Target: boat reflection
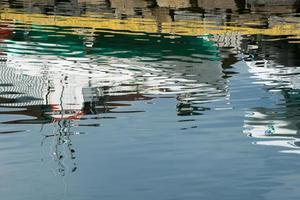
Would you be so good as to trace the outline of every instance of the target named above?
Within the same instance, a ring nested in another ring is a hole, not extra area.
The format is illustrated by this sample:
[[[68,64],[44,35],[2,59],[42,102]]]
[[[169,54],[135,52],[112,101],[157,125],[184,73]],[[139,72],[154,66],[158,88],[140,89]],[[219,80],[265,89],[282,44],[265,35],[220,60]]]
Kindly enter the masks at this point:
[[[80,133],[72,131],[71,130],[72,124],[72,120],[68,119],[63,119],[63,117],[61,117],[57,122],[53,122],[53,133],[51,134],[44,135],[44,138],[42,139],[41,146],[44,146],[44,143],[49,142],[51,159],[56,163],[56,167],[57,168],[53,169],[55,173],[60,175],[61,176],[65,176],[69,173],[73,173],[77,170],[76,155],[75,147],[73,145],[72,140],[72,136],[76,134],[80,134]],[[52,138],[52,143],[48,141],[49,140],[51,140]]]
[[[281,152],[300,153],[299,141],[300,141],[299,129],[300,81],[299,76],[300,68],[300,64],[298,56],[299,50],[297,45],[289,42],[289,40],[283,38],[271,40],[269,37],[265,36],[253,43],[254,40],[247,45],[253,45],[258,47],[263,46],[266,48],[253,48],[248,50],[250,57],[246,62],[250,73],[252,74],[256,84],[263,84],[265,89],[275,95],[279,95],[279,99],[274,106],[266,107],[259,107],[250,109],[246,114],[245,127],[245,132],[250,136],[261,139],[255,144],[280,146],[286,148]],[[270,132],[270,126],[272,130]]]
[[[46,35],[45,32],[33,28],[31,32],[17,31],[11,40],[5,40],[3,48],[6,53],[7,60],[1,67],[1,84],[7,86],[2,88],[1,99],[1,106],[10,107],[20,107],[31,106],[29,110],[35,110],[43,107],[43,112],[52,118],[59,118],[64,114],[64,118],[73,117],[78,118],[90,109],[99,112],[112,112],[112,109],[123,105],[113,101],[148,100],[160,94],[176,95],[180,103],[187,102],[191,104],[212,101],[226,96],[226,80],[223,78],[225,74],[220,60],[218,48],[214,43],[205,39],[189,37],[183,38],[159,38],[147,36],[131,36],[114,34],[112,39],[101,34],[94,37],[93,47],[86,47],[86,40],[74,35],[65,35],[67,40],[63,40],[59,37]],[[91,104],[94,108],[84,108]],[[184,43],[186,50],[180,48]],[[144,45],[147,47],[142,49],[138,48]],[[44,37],[48,38],[46,44]],[[23,39],[26,33],[26,40]]]
[[[110,114],[117,113],[117,117],[123,114],[145,112],[142,108],[136,108],[132,102],[139,101],[150,101],[160,97],[176,98],[176,114],[182,118],[181,122],[192,121],[209,110],[216,101],[225,105],[229,99],[229,78],[234,72],[230,71],[231,65],[238,61],[240,52],[246,54],[249,71],[258,80],[264,84],[269,91],[280,91],[284,100],[274,108],[253,108],[246,114],[245,131],[255,138],[273,138],[268,141],[258,141],[257,144],[273,144],[298,149],[298,96],[300,87],[299,78],[299,60],[295,53],[299,46],[290,42],[299,42],[299,18],[288,15],[273,16],[269,13],[251,14],[251,10],[258,10],[263,7],[274,13],[286,13],[291,10],[297,10],[299,5],[295,2],[285,6],[274,4],[259,7],[255,1],[246,1],[226,0],[225,2],[200,0],[196,1],[146,0],[137,1],[131,0],[125,1],[109,0],[89,1],[83,0],[71,1],[5,1],[1,6],[0,50],[1,54],[0,77],[0,115],[17,115],[23,117],[10,119],[0,123],[16,129],[5,133],[21,132],[17,128],[17,124],[28,125],[37,124],[53,126],[53,133],[43,133],[44,139],[42,143],[53,141],[51,152],[52,158],[57,164],[57,170],[60,175],[65,175],[68,168],[72,173],[77,169],[75,149],[72,144],[72,136],[81,133],[75,125],[79,121],[87,120],[90,126],[100,126],[99,119]],[[274,134],[265,135],[268,125],[274,127]],[[289,51],[283,53],[282,48],[287,46]],[[291,59],[282,59],[286,54]],[[69,163],[70,168],[63,163]],[[284,20],[289,23],[280,23]],[[192,116],[192,119],[183,116]]]
[[[111,113],[125,114],[135,112],[145,112],[131,106],[131,101],[147,101],[159,97],[171,97],[177,99],[177,112],[178,116],[193,115],[199,115],[210,108],[203,108],[202,104],[221,100],[228,99],[226,74],[225,70],[228,65],[222,64],[220,54],[219,47],[207,37],[174,37],[169,35],[153,36],[146,34],[139,35],[99,32],[89,35],[85,35],[85,29],[79,34],[70,33],[68,28],[60,28],[54,32],[50,30],[58,27],[46,27],[34,25],[28,26],[22,25],[15,28],[10,24],[11,33],[1,41],[1,49],[5,58],[0,66],[0,99],[1,115],[14,115],[25,116],[20,119],[14,119],[1,122],[1,124],[9,124],[11,128],[18,124],[51,124],[54,130],[52,134],[42,133],[45,137],[45,143],[49,140],[53,141],[51,152],[52,158],[57,164],[57,173],[63,176],[68,172],[76,171],[77,167],[75,160],[75,148],[72,144],[72,136],[80,133],[74,125],[77,120],[89,120],[100,119],[100,115]],[[97,126],[99,120],[93,124]],[[20,130],[14,130],[15,134]],[[69,163],[68,167],[63,163]]]

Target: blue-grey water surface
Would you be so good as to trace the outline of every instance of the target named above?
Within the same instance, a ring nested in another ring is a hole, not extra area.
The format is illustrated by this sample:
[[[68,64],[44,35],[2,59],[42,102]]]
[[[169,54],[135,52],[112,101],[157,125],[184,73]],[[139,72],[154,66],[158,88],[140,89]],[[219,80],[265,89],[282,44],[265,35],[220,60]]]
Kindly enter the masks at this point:
[[[298,172],[300,167],[300,77],[300,19],[296,5],[259,7],[239,4],[226,4],[225,8],[215,9],[195,1],[179,0],[175,4],[168,0],[134,1],[117,0],[79,1],[1,1],[0,27],[0,189],[1,199],[10,200],[38,199],[49,200],[93,200],[97,199],[114,200],[126,199],[187,200],[193,199],[216,200],[236,200],[299,199],[300,176]]]

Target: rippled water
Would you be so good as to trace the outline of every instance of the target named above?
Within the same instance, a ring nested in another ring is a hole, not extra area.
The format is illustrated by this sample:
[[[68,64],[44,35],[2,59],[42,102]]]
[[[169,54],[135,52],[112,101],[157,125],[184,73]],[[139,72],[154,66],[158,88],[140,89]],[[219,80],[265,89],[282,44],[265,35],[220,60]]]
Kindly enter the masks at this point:
[[[268,1],[263,5],[253,1],[224,1],[152,0],[38,1],[0,1],[0,175],[0,191],[2,198],[7,200],[26,199],[151,199],[291,199],[300,197],[298,176],[300,147],[300,56],[300,21],[299,6],[296,2]]]

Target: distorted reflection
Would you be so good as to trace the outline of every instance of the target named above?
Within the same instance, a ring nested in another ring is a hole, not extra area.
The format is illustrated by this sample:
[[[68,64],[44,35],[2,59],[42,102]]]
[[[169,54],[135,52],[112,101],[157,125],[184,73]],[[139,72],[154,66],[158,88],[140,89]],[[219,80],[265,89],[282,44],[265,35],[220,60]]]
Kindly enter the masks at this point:
[[[154,101],[161,103],[159,109],[166,105],[160,99],[173,99],[172,112],[162,115],[164,111],[150,113],[147,119],[152,129],[158,124],[150,124],[159,121],[166,122],[167,129],[171,131],[182,130],[202,132],[217,133],[230,132],[227,126],[239,126],[235,120],[237,113],[245,113],[244,132],[256,140],[255,144],[280,146],[282,152],[300,153],[299,125],[300,107],[300,57],[300,27],[299,12],[300,4],[298,0],[284,1],[231,0],[218,1],[204,0],[50,0],[42,1],[22,0],[0,0],[0,118],[0,134],[25,133],[38,126],[50,126],[53,131],[41,128],[40,132],[42,148],[49,149],[50,156],[42,159],[55,163],[54,171],[62,177],[77,171],[81,167],[76,159],[78,146],[74,145],[74,137],[84,137],[89,130],[102,130],[100,119],[106,118],[109,122],[122,121],[122,117],[139,118],[141,113],[147,113],[147,108],[136,104],[146,103],[151,111],[156,109]],[[249,79],[248,87],[262,88],[277,101],[271,103],[262,96],[258,97],[260,105],[252,106],[247,98],[239,97],[242,103],[233,103],[231,98],[234,88],[239,91],[241,97],[249,91],[239,87],[239,80]],[[239,61],[244,62],[249,77],[242,76],[233,65]],[[145,131],[144,127],[138,127],[132,138],[140,138],[140,131]],[[232,140],[232,147],[240,146]],[[98,141],[91,144],[99,147]],[[185,145],[180,141],[176,146]],[[174,150],[173,155],[181,154]]]
[[[44,146],[44,143],[48,141],[45,140],[51,140],[53,141],[50,148],[50,155],[52,155],[51,159],[55,162],[57,167],[57,168],[53,170],[58,174],[62,176],[64,176],[69,173],[73,173],[77,170],[76,155],[75,147],[73,146],[71,136],[77,134],[81,134],[70,130],[72,126],[72,120],[68,119],[66,119],[62,116],[61,115],[61,119],[57,119],[57,120],[53,122],[53,132],[52,134],[44,135],[44,137],[41,143],[42,146]],[[44,159],[48,160],[47,158]]]
[[[292,73],[297,74],[297,68],[285,68],[288,63],[283,62],[299,61],[296,57],[288,53],[289,59],[282,59],[285,52],[275,50],[287,45],[292,53],[296,54],[299,45],[287,43],[291,41],[298,42],[298,37],[290,37],[299,33],[299,18],[284,14],[288,11],[299,9],[296,0],[283,5],[269,2],[263,6],[255,1],[244,1],[228,0],[225,4],[218,1],[188,1],[184,0],[174,1],[164,0],[120,1],[110,0],[88,1],[71,1],[4,1],[1,5],[1,81],[0,106],[5,107],[22,109],[0,112],[4,114],[18,114],[30,116],[33,118],[10,120],[4,124],[49,123],[59,120],[67,121],[80,120],[84,115],[106,113],[137,112],[144,111],[130,108],[130,101],[147,101],[162,95],[170,95],[177,100],[176,111],[179,116],[201,115],[212,108],[207,103],[219,101],[226,105],[230,99],[228,88],[228,79],[232,74],[231,67],[238,59],[238,54],[243,53],[253,60],[248,60],[249,71],[272,87],[275,80],[279,85],[274,86],[278,89],[294,87],[299,83],[297,75],[288,75]],[[290,36],[286,41],[272,37],[261,37],[261,35],[286,35]],[[295,88],[291,91],[284,89],[285,97],[295,93]],[[119,107],[128,107],[127,111],[119,111]],[[277,17],[270,16],[270,13],[283,14]],[[250,11],[257,11],[257,15],[252,15]],[[279,23],[283,21],[291,24]]]
[[[0,104],[2,108],[6,108],[1,115],[23,115],[28,117],[8,120],[1,123],[10,125],[23,124],[53,124],[54,133],[42,133],[45,137],[42,144],[48,140],[54,141],[50,151],[51,158],[57,165],[57,173],[63,176],[70,172],[76,171],[77,167],[75,160],[75,148],[72,144],[72,138],[78,127],[72,127],[74,121],[87,119],[89,125],[99,128],[100,124],[96,116],[107,113],[117,113],[122,114],[145,111],[131,108],[131,101],[148,101],[154,98],[167,95],[176,98],[177,102],[176,109],[178,116],[184,116],[199,115],[211,108],[202,105],[210,102],[221,101],[229,98],[228,93],[226,70],[235,59],[229,56],[231,51],[220,52],[219,48],[227,46],[223,44],[217,44],[213,36],[187,36],[181,37],[168,34],[151,35],[147,33],[135,34],[129,32],[119,33],[83,28],[56,27],[54,23],[47,26],[20,20],[17,24],[8,20],[11,15],[31,20],[23,13],[4,11],[8,13],[0,16],[9,23],[1,28],[3,35],[1,41],[2,60],[0,74],[1,94]],[[64,10],[70,6],[60,7],[58,3],[55,12],[64,13],[71,16],[78,16],[82,14]],[[42,12],[29,5],[25,4],[13,8],[20,9],[30,6],[29,13]],[[221,59],[228,59],[228,64],[221,63]],[[40,20],[43,24],[47,19],[43,16]],[[15,133],[21,131],[16,128]],[[112,2],[112,6],[118,4]],[[123,107],[128,109],[118,109]]]
[[[264,36],[266,37],[254,38],[254,37],[250,40],[248,46],[255,46],[258,48],[252,48],[248,50],[250,56],[246,62],[249,68],[249,72],[252,74],[256,84],[263,84],[266,90],[272,93],[280,95],[280,98],[275,105],[268,107],[259,107],[251,109],[246,115],[245,128],[245,132],[256,138],[264,138],[264,140],[257,141],[256,144],[267,145],[272,145],[286,147],[282,152],[300,153],[299,138],[299,113],[300,81],[299,77],[300,67],[300,61],[298,56],[299,52],[299,45],[292,43],[291,44],[287,38],[273,38]]]

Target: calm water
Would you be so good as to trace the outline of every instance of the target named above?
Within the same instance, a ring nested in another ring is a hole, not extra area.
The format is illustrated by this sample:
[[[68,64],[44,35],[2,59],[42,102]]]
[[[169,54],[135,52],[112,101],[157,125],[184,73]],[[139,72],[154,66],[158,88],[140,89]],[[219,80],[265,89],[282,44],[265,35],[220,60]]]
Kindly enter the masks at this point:
[[[34,199],[55,200],[85,200],[104,199],[108,200],[133,199],[165,200],[200,199],[210,200],[219,199],[231,200],[299,199],[300,177],[299,173],[300,161],[300,21],[299,6],[290,4],[257,5],[251,1],[246,5],[244,1],[226,1],[226,3],[180,0],[173,2],[166,0],[126,0],[37,1],[0,1],[0,177],[0,189],[1,199],[12,200]]]

